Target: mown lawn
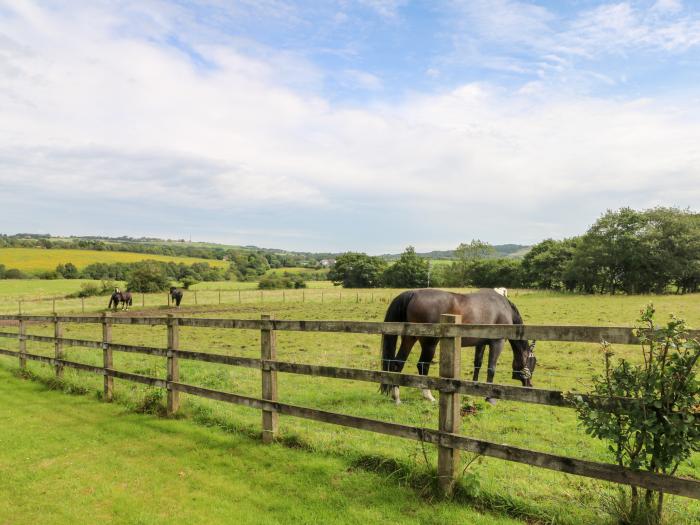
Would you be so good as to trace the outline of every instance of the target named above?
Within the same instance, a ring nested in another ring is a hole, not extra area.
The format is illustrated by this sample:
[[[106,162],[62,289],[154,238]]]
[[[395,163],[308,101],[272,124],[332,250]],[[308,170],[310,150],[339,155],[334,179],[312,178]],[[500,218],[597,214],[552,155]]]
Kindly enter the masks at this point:
[[[265,446],[252,437],[201,426],[185,420],[160,419],[127,411],[121,405],[100,403],[92,396],[72,396],[46,389],[41,383],[20,379],[0,366],[0,524],[32,524],[121,523],[130,524],[187,523],[277,524],[378,523],[439,524],[448,522],[502,525],[519,523],[509,518],[481,514],[464,506],[451,503],[428,503],[409,489],[399,487],[375,474],[350,467],[342,458],[317,454],[278,445]]]

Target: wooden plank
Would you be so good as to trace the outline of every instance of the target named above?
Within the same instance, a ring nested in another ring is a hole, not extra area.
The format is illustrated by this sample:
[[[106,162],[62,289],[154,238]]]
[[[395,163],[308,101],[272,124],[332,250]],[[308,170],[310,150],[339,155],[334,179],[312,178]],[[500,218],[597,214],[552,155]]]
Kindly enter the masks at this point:
[[[19,352],[17,351],[13,351],[6,349],[4,349],[0,348],[0,354],[12,357],[17,357],[19,356]]]
[[[172,416],[178,412],[180,404],[179,392],[171,388],[170,385],[173,382],[179,382],[179,364],[177,355],[175,352],[179,346],[179,329],[178,320],[169,314],[167,337],[167,379],[168,383],[167,398],[167,413]]]
[[[25,358],[26,350],[26,323],[20,316],[19,321],[19,327],[17,336],[18,340],[19,354],[19,365],[20,369],[26,369],[26,356]]]
[[[103,355],[103,365],[104,369],[113,369],[113,358],[112,349],[108,346],[112,338],[112,327],[110,317],[108,313],[102,313],[102,333]],[[113,399],[113,377],[105,374],[104,379],[104,398],[107,402],[111,402]]]
[[[218,363],[242,367],[259,369],[261,366],[261,361],[257,358],[251,358],[209,353],[181,350],[177,350],[175,353],[178,358],[184,359],[201,361],[214,363]]]
[[[17,338],[17,332],[0,332],[0,337],[11,338]]]
[[[420,323],[396,323],[349,321],[281,320],[204,319],[200,318],[180,318],[180,326],[261,330],[331,332],[442,337],[499,338],[537,340],[587,342],[598,343],[604,340],[611,343],[624,344],[636,344],[638,340],[630,327],[510,325],[453,325],[447,328],[442,327],[438,324]],[[159,325],[167,325],[167,317],[137,317],[117,316],[112,319],[112,324]],[[59,316],[60,322],[93,323],[100,322],[100,317],[86,315],[84,316]],[[27,320],[34,322],[52,322],[54,317],[40,316],[21,316]],[[700,330],[689,330],[689,337],[700,338]],[[19,315],[5,315],[0,319],[19,320]]]
[[[58,320],[58,316],[54,313],[54,354],[56,359],[59,360],[63,359],[64,355],[63,350],[63,343],[60,341],[63,336],[63,324]],[[55,374],[58,379],[63,378],[63,366],[60,364],[56,364],[55,369]]]
[[[261,367],[262,399],[273,402],[277,401],[277,372]],[[262,437],[263,443],[272,443],[276,437],[278,430],[278,415],[276,411],[262,410]],[[274,330],[262,329],[260,334],[261,350],[261,362],[264,360],[272,360],[276,359],[276,338]],[[262,320],[271,320],[272,316],[264,313],[261,317]]]
[[[700,500],[700,481],[674,477],[629,469],[610,464],[586,461],[568,457],[527,450],[503,444],[499,444],[464,436],[441,433],[437,430],[409,426],[280,403],[178,383],[171,386],[182,392],[262,410],[274,410],[281,414],[369,431],[451,447],[505,460],[526,464],[566,473],[623,484],[628,484],[692,498]]]
[[[460,449],[445,446],[441,443],[438,448],[438,484],[443,495],[449,496],[452,494],[460,463]],[[459,394],[450,389],[440,391],[439,404],[438,429],[442,433],[459,434],[461,417],[460,410],[461,406]],[[439,373],[441,378],[459,379],[461,360],[461,342],[459,337],[445,337],[440,339],[440,350]],[[460,315],[441,314],[440,323],[451,324],[458,324],[462,321]]]

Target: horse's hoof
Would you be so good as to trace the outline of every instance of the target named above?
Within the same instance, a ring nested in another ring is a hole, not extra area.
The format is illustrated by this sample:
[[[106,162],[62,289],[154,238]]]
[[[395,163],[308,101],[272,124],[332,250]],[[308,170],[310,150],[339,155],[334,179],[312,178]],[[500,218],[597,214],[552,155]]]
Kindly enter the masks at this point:
[[[495,398],[494,398],[489,397],[485,398],[485,401],[491,405],[494,406],[497,404],[497,399]]]
[[[423,398],[430,402],[435,403],[436,401],[431,392],[429,389],[422,389],[422,394]]]

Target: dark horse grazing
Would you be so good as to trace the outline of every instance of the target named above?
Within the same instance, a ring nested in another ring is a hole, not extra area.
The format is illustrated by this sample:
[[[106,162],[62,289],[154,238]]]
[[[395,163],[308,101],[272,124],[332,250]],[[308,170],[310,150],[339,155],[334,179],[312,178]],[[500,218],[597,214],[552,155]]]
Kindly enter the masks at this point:
[[[179,308],[182,299],[184,294],[182,290],[178,289],[175,287],[171,287],[170,290],[170,295],[173,302],[175,302],[176,306]]]
[[[116,287],[114,292],[111,296],[108,308],[112,308],[112,304],[115,312],[120,302],[122,303],[122,310],[128,310],[128,306],[132,306],[132,296],[130,292],[122,292]]]
[[[462,315],[462,324],[523,324],[520,314],[514,304],[510,300],[491,289],[486,289],[473,293],[461,294],[432,289],[419,289],[401,293],[391,303],[385,315],[385,322],[439,323],[441,314]],[[419,375],[427,375],[436,350],[439,339],[434,337],[403,336],[398,354],[396,354],[397,335],[384,335],[382,341],[382,371],[401,372],[415,342],[419,339],[422,350],[417,367]],[[520,380],[524,386],[532,386],[531,378],[536,362],[534,354],[534,341],[530,344],[523,340],[508,340],[513,351],[512,378]],[[497,361],[503,349],[505,340],[462,337],[461,346],[476,346],[473,381],[477,381],[486,344],[490,347],[487,374],[487,382],[493,382]],[[384,394],[391,394],[396,403],[400,403],[398,386],[382,385],[381,389]],[[435,401],[429,389],[423,389],[423,397],[431,401]]]

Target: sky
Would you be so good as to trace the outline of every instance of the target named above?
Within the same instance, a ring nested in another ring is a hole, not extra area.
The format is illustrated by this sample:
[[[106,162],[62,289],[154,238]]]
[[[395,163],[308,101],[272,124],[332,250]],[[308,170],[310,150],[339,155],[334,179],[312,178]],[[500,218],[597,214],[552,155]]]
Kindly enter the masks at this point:
[[[674,206],[697,211],[700,200],[700,2],[687,0],[589,1],[444,0],[188,1],[133,0],[48,1],[0,0],[0,233],[32,232],[59,235],[123,235],[177,238],[307,251],[395,253],[412,244],[418,250],[449,249],[476,238],[495,244],[526,243],[581,234],[607,209]]]

